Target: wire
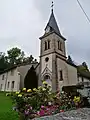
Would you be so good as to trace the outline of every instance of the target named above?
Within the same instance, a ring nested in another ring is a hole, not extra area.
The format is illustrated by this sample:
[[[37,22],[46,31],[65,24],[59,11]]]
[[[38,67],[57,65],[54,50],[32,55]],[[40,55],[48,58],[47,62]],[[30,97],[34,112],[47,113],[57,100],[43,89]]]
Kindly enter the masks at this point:
[[[79,5],[86,17],[89,23],[90,23],[90,18],[89,17],[82,6],[79,0],[77,0],[77,1]]]

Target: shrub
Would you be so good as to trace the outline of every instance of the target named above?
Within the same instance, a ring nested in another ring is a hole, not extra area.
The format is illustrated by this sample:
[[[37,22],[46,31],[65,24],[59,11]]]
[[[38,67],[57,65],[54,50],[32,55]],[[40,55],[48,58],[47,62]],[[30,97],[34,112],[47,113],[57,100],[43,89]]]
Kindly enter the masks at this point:
[[[43,116],[48,115],[52,115],[57,113],[66,111],[67,110],[72,109],[74,108],[76,104],[74,103],[80,103],[80,97],[75,97],[74,100],[70,97],[72,96],[68,96],[68,94],[64,92],[60,93],[53,93],[51,89],[51,86],[46,83],[48,82],[43,81],[43,86],[40,86],[36,89],[35,87],[33,90],[24,88],[22,90],[15,93],[11,93],[10,95],[12,100],[13,100],[14,105],[13,109],[17,111],[21,117],[21,114],[25,120],[31,119],[31,118]]]

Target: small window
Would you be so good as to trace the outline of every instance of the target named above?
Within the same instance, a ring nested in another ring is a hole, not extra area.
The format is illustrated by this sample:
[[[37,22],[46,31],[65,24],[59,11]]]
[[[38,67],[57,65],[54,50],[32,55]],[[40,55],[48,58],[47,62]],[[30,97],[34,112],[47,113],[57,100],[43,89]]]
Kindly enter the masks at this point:
[[[82,82],[84,82],[84,78],[82,76]]]
[[[2,75],[2,80],[4,80],[5,75]]]
[[[8,82],[7,88],[9,88],[10,82]]]
[[[59,40],[58,43],[58,49],[62,51],[62,44]]]
[[[48,56],[47,58],[46,56],[45,61],[48,62],[49,60]]]
[[[63,79],[63,73],[61,69],[60,71],[60,81],[64,80]]]
[[[45,50],[47,50],[47,42],[45,40]]]
[[[48,49],[50,49],[50,41],[48,41]]]
[[[12,81],[12,90],[14,87],[15,81]]]

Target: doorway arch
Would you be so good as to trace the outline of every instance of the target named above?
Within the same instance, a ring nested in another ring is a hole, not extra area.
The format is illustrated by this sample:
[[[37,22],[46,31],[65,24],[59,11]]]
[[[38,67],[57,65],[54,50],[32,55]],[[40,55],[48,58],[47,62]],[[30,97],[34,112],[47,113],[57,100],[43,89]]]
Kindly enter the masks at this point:
[[[50,85],[52,86],[52,83],[50,75],[46,74],[44,76],[44,80]]]

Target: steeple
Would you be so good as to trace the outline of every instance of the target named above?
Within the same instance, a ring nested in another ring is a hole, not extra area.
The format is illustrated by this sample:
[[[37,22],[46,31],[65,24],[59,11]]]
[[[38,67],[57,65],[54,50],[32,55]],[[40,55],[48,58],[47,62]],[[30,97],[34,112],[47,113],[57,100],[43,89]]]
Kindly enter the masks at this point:
[[[61,36],[61,34],[58,27],[56,20],[54,16],[53,7],[53,3],[52,1],[52,5],[51,8],[52,6],[50,18],[46,26],[45,31],[48,32],[46,31],[51,32],[52,32],[52,31],[56,33]]]

